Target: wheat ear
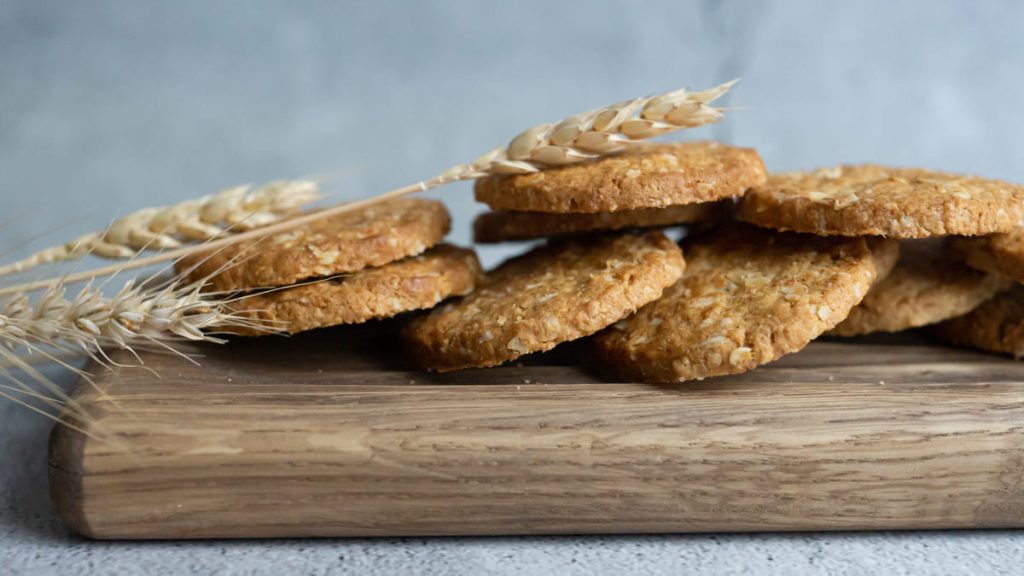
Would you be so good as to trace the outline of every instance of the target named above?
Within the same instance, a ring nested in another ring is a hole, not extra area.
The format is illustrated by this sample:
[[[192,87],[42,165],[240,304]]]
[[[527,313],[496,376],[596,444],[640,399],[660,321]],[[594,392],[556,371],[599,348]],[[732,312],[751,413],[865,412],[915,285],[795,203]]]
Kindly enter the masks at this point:
[[[22,260],[0,267],[0,275],[16,273],[44,264],[75,259],[89,254],[111,259],[130,259],[143,250],[163,250],[179,248],[189,243],[203,242],[274,223],[293,215],[302,207],[318,199],[318,183],[307,180],[273,182],[257,189],[246,186],[233,187],[214,194],[164,207],[146,208],[115,220],[105,231],[86,234],[63,245],[42,250]]]
[[[73,358],[84,355],[91,357],[100,365],[110,366],[117,363],[107,354],[109,349],[127,350],[142,364],[137,353],[144,350],[159,350],[186,356],[174,346],[181,341],[223,342],[214,334],[235,328],[258,329],[270,332],[276,327],[250,319],[245,311],[230,309],[231,300],[220,295],[199,292],[201,283],[183,284],[175,278],[153,287],[129,281],[113,296],[105,296],[102,287],[85,286],[69,299],[63,282],[52,286],[31,300],[25,292],[0,300],[0,396],[74,427],[89,423],[89,414],[34,365],[41,363],[53,363],[80,376],[83,381],[95,387],[91,376],[73,364]],[[49,412],[62,406],[70,419]]]
[[[710,105],[727,92],[738,80],[734,80],[707,90],[694,92],[682,89],[623,102],[567,118],[558,123],[538,125],[519,134],[506,147],[494,149],[470,163],[457,165],[432,178],[386,192],[378,195],[288,219],[253,230],[214,240],[199,246],[189,246],[168,250],[153,256],[139,258],[127,263],[72,274],[64,278],[69,282],[87,280],[129,269],[148,266],[179,259],[198,251],[216,251],[232,243],[254,240],[302,226],[321,219],[357,210],[392,199],[438,187],[452,182],[479,178],[492,175],[536,172],[546,168],[593,160],[625,149],[646,139],[680,130],[717,122],[723,117],[724,110]],[[56,280],[51,278],[0,288],[0,295],[46,288]]]
[[[138,344],[149,344],[179,341],[222,341],[210,334],[236,327],[251,327],[252,321],[229,309],[227,301],[200,291],[201,282],[182,286],[173,282],[156,289],[149,289],[130,280],[113,296],[106,296],[101,289],[86,285],[73,298],[68,298],[64,285],[51,286],[33,301],[24,292],[0,301],[0,345],[12,350],[24,348],[31,352],[54,348],[91,354],[96,349],[107,347],[129,349]]]
[[[439,178],[447,180],[465,180],[496,174],[516,174],[536,172],[551,167],[583,162],[621,151],[644,140],[683,129],[696,127],[720,121],[725,111],[710,104],[726,93],[738,80],[729,82],[701,92],[692,92],[682,89],[662,94],[629,100],[569,117],[558,123],[537,125],[519,134],[504,148],[495,148],[469,164],[460,164],[442,173]]]

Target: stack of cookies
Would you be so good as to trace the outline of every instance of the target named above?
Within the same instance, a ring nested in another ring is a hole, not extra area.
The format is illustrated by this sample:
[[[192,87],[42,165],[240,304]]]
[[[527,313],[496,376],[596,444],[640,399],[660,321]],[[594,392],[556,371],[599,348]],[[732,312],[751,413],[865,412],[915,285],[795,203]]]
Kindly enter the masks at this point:
[[[820,336],[845,337],[923,327],[946,342],[1024,356],[1024,286],[1024,214],[1024,187],[994,180],[921,170],[862,165],[768,176],[757,151],[714,143],[647,144],[599,160],[527,174],[492,176],[477,181],[476,198],[491,208],[473,224],[476,243],[543,240],[542,244],[482,275],[473,252],[439,243],[449,229],[449,216],[440,203],[423,200],[397,200],[265,239],[181,262],[191,279],[208,279],[211,289],[243,294],[235,308],[255,321],[246,334],[266,333],[267,327],[293,332],[434,308],[406,320],[402,334],[409,354],[426,370],[443,371],[494,366],[577,339],[586,339],[594,363],[611,377],[648,381],[685,381],[741,373],[799,350]],[[688,231],[680,244],[669,239],[663,229],[683,225]]]
[[[919,170],[851,166],[767,177],[755,151],[705,143],[650,146],[592,163],[526,175],[485,178],[478,183],[476,197],[495,210],[477,218],[473,231],[478,242],[549,238],[547,244],[499,267],[474,293],[411,322],[405,333],[414,355],[425,369],[444,370],[494,365],[589,334],[593,361],[614,378],[651,381],[684,381],[743,372],[799,350],[821,335],[849,336],[933,326],[932,332],[953,342],[1017,353],[1024,345],[1008,341],[1005,326],[986,333],[979,324],[996,316],[1021,325],[1024,308],[1007,278],[1024,278],[1024,235],[983,236],[1015,229],[1024,222],[1024,188],[1007,183]],[[680,224],[692,225],[681,246],[686,261],[673,255],[659,230],[637,235],[625,229],[662,227]]]
[[[255,243],[238,243],[216,252],[192,256],[177,263],[177,270],[193,281],[206,282],[206,289],[238,295],[231,305],[235,314],[252,319],[251,327],[238,329],[240,335],[259,335],[271,332],[295,333],[334,325],[362,323],[371,319],[392,317],[403,312],[429,308],[447,298],[471,293],[481,276],[481,268],[474,251],[440,243],[450,229],[450,215],[441,202],[418,199],[399,199],[329,218],[292,231],[270,236]]]
[[[477,242],[550,238],[546,244],[501,265],[472,294],[412,321],[405,331],[410,350],[423,368],[441,371],[498,365],[529,353],[547,350],[561,343],[593,335],[662,300],[665,290],[678,285],[688,266],[679,247],[659,230],[635,233],[637,228],[658,228],[679,224],[713,223],[728,217],[732,200],[766,179],[764,164],[754,150],[709,143],[647,145],[599,161],[529,174],[487,177],[477,182],[476,197],[494,210],[479,216],[474,227]]]
[[[1020,356],[1024,351],[1024,302],[1020,288],[1011,288],[1023,275],[1014,275],[1014,259],[1024,264],[1024,239],[1015,250],[1024,220],[1024,187],[1000,181],[918,169],[902,169],[863,164],[819,170],[810,173],[773,175],[765,186],[754,189],[740,203],[740,217],[760,226],[833,237],[880,236],[900,240],[900,258],[887,274],[883,272],[864,299],[831,333],[842,336],[898,331],[927,326],[929,333],[947,342]]]

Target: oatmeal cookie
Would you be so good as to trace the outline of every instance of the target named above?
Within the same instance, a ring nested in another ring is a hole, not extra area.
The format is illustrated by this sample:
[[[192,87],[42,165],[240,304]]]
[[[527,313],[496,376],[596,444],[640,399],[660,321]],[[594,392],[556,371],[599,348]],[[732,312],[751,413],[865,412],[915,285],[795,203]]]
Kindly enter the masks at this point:
[[[640,309],[637,313],[593,337],[596,361],[608,372],[625,379],[647,381],[678,381],[697,380],[712,376],[741,373],[798,350],[843,319],[868,290],[876,275],[876,263],[863,238],[834,238],[775,232],[743,225],[721,227],[685,243],[688,266],[682,279],[666,290],[662,298]]]
[[[255,242],[241,242],[212,253],[200,253],[183,259],[175,265],[179,272],[185,272],[190,281],[207,280],[207,288],[220,291],[238,291],[289,285],[306,279],[327,277],[381,265],[420,253],[441,241],[450,228],[450,216],[441,202],[421,199],[398,199],[317,221],[297,229],[274,235]]]
[[[440,371],[498,365],[529,353],[548,350],[560,343],[587,336],[627,316],[639,307],[660,297],[664,289],[680,277],[685,266],[680,248],[660,232],[650,232],[642,235],[624,234],[559,242],[540,247],[506,262],[489,274],[480,287],[465,298],[442,306],[412,321],[404,331],[411,355],[426,369]]]
[[[626,152],[597,160],[528,174],[491,176],[478,180],[475,186],[476,199],[489,205],[492,209],[565,213],[596,213],[706,202],[742,195],[749,187],[764,183],[766,172],[763,162],[755,150],[710,142],[655,144],[639,145]]]
[[[974,270],[952,257],[943,239],[904,241],[901,250],[902,256],[890,275],[872,287],[862,302],[851,310],[849,316],[828,334],[840,336],[852,336],[878,332],[895,332],[931,324],[968,313],[1009,286],[1009,282],[996,275]]]
[[[917,238],[947,235],[979,235],[1010,231],[1024,224],[1024,187],[1002,181],[910,168],[892,168],[875,165],[858,165],[821,169],[811,172],[770,175],[766,184],[752,188],[740,201],[740,215],[744,220],[764,227],[823,235],[859,236],[876,235],[898,238]]]
[[[475,252],[442,243],[420,255],[345,275],[316,281],[303,285],[273,290],[242,298],[231,304],[232,313],[254,320],[254,327],[235,330],[240,335],[256,336],[268,333],[267,329],[288,333],[296,333],[317,328],[345,324],[361,323],[372,319],[389,317],[408,311],[429,308],[450,297],[468,294],[482,274]]]

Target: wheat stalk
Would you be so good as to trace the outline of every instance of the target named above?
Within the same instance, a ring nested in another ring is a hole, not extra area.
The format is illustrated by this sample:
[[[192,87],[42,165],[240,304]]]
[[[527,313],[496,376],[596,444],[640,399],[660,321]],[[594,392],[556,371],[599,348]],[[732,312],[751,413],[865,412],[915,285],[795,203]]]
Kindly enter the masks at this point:
[[[126,350],[138,359],[138,352],[144,350],[162,350],[187,357],[175,347],[180,341],[223,343],[216,333],[241,328],[272,332],[276,327],[252,319],[247,311],[231,308],[232,300],[221,295],[199,292],[202,282],[183,284],[176,278],[153,287],[130,280],[113,296],[105,295],[102,287],[87,285],[70,298],[63,283],[52,286],[33,299],[26,292],[0,299],[0,396],[47,415],[47,411],[29,403],[33,400],[51,409],[62,405],[81,422],[86,422],[88,417],[61,388],[35,367],[41,363],[54,363],[77,374],[86,382],[92,383],[91,376],[72,364],[75,357],[88,356],[106,367],[116,363],[108,354],[109,349]],[[48,395],[35,391],[40,386]]]
[[[180,248],[189,243],[203,242],[274,223],[293,215],[302,207],[319,198],[317,182],[308,180],[274,182],[256,189],[245,186],[229,188],[214,194],[164,207],[146,208],[117,219],[105,231],[86,234],[63,245],[44,249],[22,260],[0,267],[0,276],[24,271],[36,266],[94,255],[110,259],[130,259],[145,250],[163,250]]]
[[[630,100],[567,118],[558,123],[538,125],[519,134],[505,147],[496,148],[470,163],[457,165],[431,178],[372,197],[296,217],[298,208],[317,198],[317,183],[304,181],[274,183],[253,191],[243,186],[168,207],[144,209],[117,220],[105,231],[87,235],[0,268],[0,276],[90,254],[128,261],[58,277],[0,287],[0,395],[45,414],[24,397],[55,407],[63,403],[75,414],[75,402],[35,367],[39,358],[78,373],[89,383],[89,376],[68,362],[66,357],[84,354],[106,365],[114,363],[105,350],[120,349],[133,353],[152,347],[177,352],[173,344],[183,341],[221,342],[215,333],[241,327],[271,331],[276,327],[255,324],[244,311],[232,310],[225,296],[199,292],[202,281],[182,286],[177,278],[155,287],[129,281],[113,296],[106,296],[102,288],[91,285],[96,278],[175,260],[200,250],[213,253],[234,242],[256,240],[319,220],[453,182],[494,175],[530,173],[552,167],[593,160],[625,149],[653,136],[719,121],[724,111],[710,105],[732,87],[733,81],[699,93],[681,90]],[[66,296],[68,284],[89,281],[74,297]],[[44,386],[53,396],[40,395],[22,375]],[[157,255],[138,257],[144,250],[160,250]],[[81,422],[88,422],[88,414],[78,413]],[[29,294],[37,290],[43,290],[33,299]]]
[[[67,297],[65,285],[61,284],[50,287],[33,301],[26,292],[0,300],[0,345],[12,350],[22,347],[35,351],[47,348],[73,349],[89,354],[98,349],[112,347],[130,350],[134,344],[166,343],[180,340],[222,342],[210,334],[238,327],[252,327],[252,321],[227,308],[228,301],[200,291],[201,282],[182,286],[173,282],[156,289],[149,289],[130,280],[113,296],[106,296],[101,289],[86,285],[72,298]]]
[[[679,130],[717,122],[723,117],[723,110],[709,105],[728,91],[738,80],[729,82],[701,92],[691,92],[685,89],[629,100],[569,117],[557,123],[536,125],[519,134],[505,147],[495,148],[469,164],[460,164],[440,174],[441,180],[465,180],[497,174],[516,174],[537,172],[548,167],[559,166],[587,161],[621,151],[644,140]]]
[[[67,275],[66,281],[82,281],[130,269],[148,266],[179,259],[198,251],[216,251],[232,243],[254,240],[296,228],[321,219],[357,210],[395,198],[441,186],[453,182],[503,174],[529,173],[551,167],[593,160],[628,148],[646,139],[676,131],[716,122],[722,118],[724,110],[710,105],[736,84],[734,80],[707,90],[694,92],[683,89],[627,101],[569,117],[557,123],[538,125],[519,134],[505,147],[495,148],[471,163],[456,165],[431,178],[371,197],[284,220],[256,229],[213,240],[202,245],[173,248],[153,256],[139,258],[127,263]],[[0,288],[0,295],[47,288],[56,280],[52,278]]]

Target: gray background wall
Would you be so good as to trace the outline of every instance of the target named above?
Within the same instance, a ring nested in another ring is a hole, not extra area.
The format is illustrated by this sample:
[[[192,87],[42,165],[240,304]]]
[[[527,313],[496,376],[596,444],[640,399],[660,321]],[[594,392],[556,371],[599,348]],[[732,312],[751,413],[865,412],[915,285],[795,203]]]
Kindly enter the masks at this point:
[[[339,172],[347,174],[327,186],[337,199],[355,198],[414,181],[504,142],[522,128],[628,97],[688,85],[699,88],[742,75],[729,103],[740,108],[724,124],[693,133],[759,148],[770,168],[782,170],[863,161],[921,165],[1024,181],[1023,113],[1024,3],[1009,1],[556,2],[550,0],[490,2],[209,2],[3,0],[0,4],[0,252],[43,233],[32,247],[104,226],[114,216],[142,206],[173,202],[237,184]],[[0,401],[0,557],[6,571],[79,573],[98,568],[121,573],[266,569],[268,560],[313,574],[347,566],[363,573],[415,567],[437,571],[590,573],[595,566],[669,573],[682,565],[695,572],[754,570],[761,575],[818,569],[833,573],[981,573],[1018,568],[1024,556],[1013,533],[687,537],[583,539],[393,541],[170,544],[88,544],[68,538],[45,502],[45,420]],[[466,242],[473,205],[467,184],[441,191],[456,215],[455,238]]]
[[[339,199],[356,198],[424,178],[501,143],[527,126],[626,98],[685,85],[699,88],[742,75],[728,103],[741,107],[719,126],[695,131],[691,137],[713,137],[759,148],[770,168],[784,170],[845,162],[873,161],[919,165],[1024,180],[1023,102],[1024,2],[769,1],[619,2],[577,1],[177,2],[5,0],[0,6],[0,193],[3,203],[0,237],[5,245],[63,226],[45,239],[57,240],[104,225],[114,216],[135,208],[197,196],[234,184],[330,173],[345,174],[325,187]],[[456,216],[455,239],[467,241],[469,217],[478,210],[465,184],[443,192]]]

